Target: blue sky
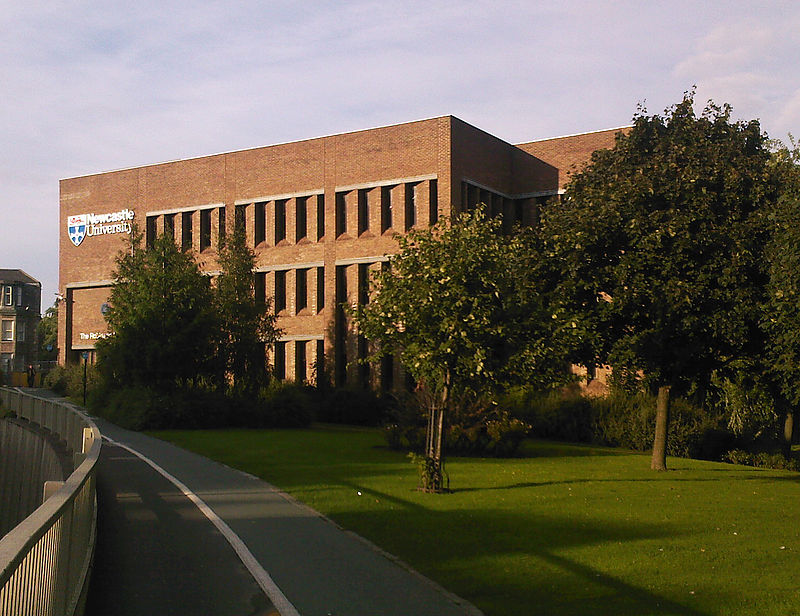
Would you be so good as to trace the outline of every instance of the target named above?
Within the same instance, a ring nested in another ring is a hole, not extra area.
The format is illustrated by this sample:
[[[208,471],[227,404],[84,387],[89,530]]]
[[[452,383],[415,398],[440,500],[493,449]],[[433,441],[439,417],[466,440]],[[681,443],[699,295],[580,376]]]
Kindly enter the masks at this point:
[[[736,119],[758,118],[771,137],[784,139],[800,130],[800,2],[593,1],[525,2],[476,0],[384,2],[278,1],[253,2],[111,1],[102,2],[0,0],[0,263],[0,267],[20,267],[43,282],[43,306],[52,304],[58,277],[58,180],[66,177],[271,144],[450,114],[514,143],[629,124],[639,102],[651,113],[661,112],[695,84],[700,105],[708,99],[732,104]]]

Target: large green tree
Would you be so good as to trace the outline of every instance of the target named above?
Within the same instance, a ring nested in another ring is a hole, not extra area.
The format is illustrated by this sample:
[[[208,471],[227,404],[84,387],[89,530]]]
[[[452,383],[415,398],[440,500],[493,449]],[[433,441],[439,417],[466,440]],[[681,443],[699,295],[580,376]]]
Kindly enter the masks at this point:
[[[454,398],[464,395],[489,396],[508,383],[523,381],[543,386],[566,378],[565,340],[572,333],[564,329],[560,316],[548,309],[538,287],[536,240],[527,234],[503,235],[501,220],[487,218],[484,208],[452,220],[442,219],[432,228],[414,231],[399,238],[399,252],[390,258],[388,265],[374,280],[369,302],[354,311],[359,332],[377,344],[376,358],[386,354],[396,355],[414,378],[430,393],[429,423],[426,462],[429,472],[423,476],[425,490],[437,491],[442,489],[442,441],[445,416]]]
[[[219,262],[221,270],[216,287],[216,300],[219,311],[222,333],[220,351],[231,386],[236,393],[253,393],[268,382],[269,374],[266,363],[266,348],[277,340],[281,332],[276,326],[276,317],[271,308],[271,301],[268,297],[256,298],[254,290],[254,275],[255,257],[253,251],[247,245],[244,230],[238,227],[233,233],[221,240],[219,250]]]
[[[201,273],[191,254],[179,249],[172,238],[166,235],[159,236],[151,247],[143,248],[141,233],[135,228],[126,247],[116,259],[115,284],[112,288],[106,318],[113,335],[98,344],[100,367],[110,386],[141,386],[160,391],[169,391],[199,386],[218,385],[222,371],[217,352],[220,328],[208,277]]]
[[[641,375],[658,395],[652,469],[665,469],[670,393],[704,390],[713,374],[758,351],[761,344],[758,322],[765,280],[762,258],[768,235],[765,210],[776,199],[777,183],[771,170],[769,144],[757,121],[732,122],[730,106],[708,105],[699,117],[693,110],[693,93],[687,93],[682,100],[659,116],[636,112],[631,130],[618,134],[614,148],[596,152],[588,166],[570,180],[563,203],[546,209],[543,216],[543,236],[547,244],[546,253],[558,272],[560,297],[586,329],[597,333],[592,347],[584,348],[585,360],[612,365],[617,371]]]
[[[766,253],[769,277],[765,307],[762,324],[767,336],[767,355],[770,375],[777,382],[780,393],[786,402],[784,410],[784,453],[788,455],[791,448],[796,409],[800,401],[800,153],[796,144],[792,143],[792,148],[782,147],[775,152],[774,159],[775,169],[782,181],[782,192],[770,217],[773,228],[773,234]]]

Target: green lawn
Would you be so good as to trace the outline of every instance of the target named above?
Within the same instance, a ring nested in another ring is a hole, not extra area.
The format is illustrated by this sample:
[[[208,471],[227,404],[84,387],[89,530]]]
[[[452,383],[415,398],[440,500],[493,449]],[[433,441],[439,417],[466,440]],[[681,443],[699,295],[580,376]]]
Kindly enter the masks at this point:
[[[524,457],[509,460],[452,458],[447,463],[453,494],[433,495],[416,492],[416,470],[403,454],[387,450],[377,430],[324,428],[299,431],[208,431],[155,433],[159,437],[261,477],[408,562],[413,567],[481,608],[489,616],[531,614],[559,615],[728,614],[800,614],[800,525],[797,521],[800,474],[681,459],[669,459],[672,470],[661,474],[649,470],[649,456],[604,448],[541,442],[525,443]]]

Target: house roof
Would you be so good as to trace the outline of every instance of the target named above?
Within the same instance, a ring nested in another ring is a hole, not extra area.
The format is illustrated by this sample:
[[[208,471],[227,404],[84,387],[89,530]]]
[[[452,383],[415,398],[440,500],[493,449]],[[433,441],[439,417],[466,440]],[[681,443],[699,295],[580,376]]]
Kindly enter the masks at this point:
[[[0,268],[0,282],[13,283],[27,283],[40,284],[39,281],[30,276],[22,270],[18,269],[4,269]]]

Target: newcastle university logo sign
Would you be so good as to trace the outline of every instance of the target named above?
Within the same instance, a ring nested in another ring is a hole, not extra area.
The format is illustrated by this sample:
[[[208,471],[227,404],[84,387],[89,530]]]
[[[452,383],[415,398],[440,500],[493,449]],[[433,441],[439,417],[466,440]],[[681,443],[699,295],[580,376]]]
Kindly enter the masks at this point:
[[[92,237],[102,235],[122,233],[131,234],[131,223],[136,213],[128,209],[124,209],[116,212],[97,215],[93,213],[68,216],[67,223],[68,237],[75,246],[79,246],[86,237]]]
[[[79,246],[86,236],[87,222],[87,215],[70,216],[68,218],[68,230],[69,238],[75,246]]]

